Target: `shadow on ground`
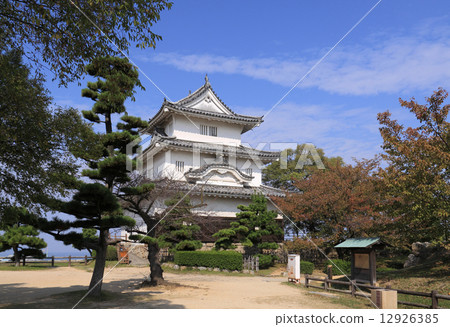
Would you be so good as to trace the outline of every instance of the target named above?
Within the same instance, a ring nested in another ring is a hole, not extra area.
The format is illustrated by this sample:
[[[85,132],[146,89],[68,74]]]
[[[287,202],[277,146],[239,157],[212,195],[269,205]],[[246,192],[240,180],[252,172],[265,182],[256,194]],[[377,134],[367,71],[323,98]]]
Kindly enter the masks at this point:
[[[75,304],[79,302],[87,292],[87,285],[75,285],[68,287],[53,287],[47,288],[23,287],[21,283],[0,285],[0,308],[7,309],[68,309],[73,308]],[[144,288],[134,293],[142,281],[142,279],[128,279],[124,280],[113,281],[104,283],[103,288],[102,297],[98,299],[87,297],[76,307],[81,309],[98,308],[135,308],[159,309],[170,308],[181,309],[185,306],[171,303],[173,302],[159,298],[155,296],[165,293],[159,289]]]

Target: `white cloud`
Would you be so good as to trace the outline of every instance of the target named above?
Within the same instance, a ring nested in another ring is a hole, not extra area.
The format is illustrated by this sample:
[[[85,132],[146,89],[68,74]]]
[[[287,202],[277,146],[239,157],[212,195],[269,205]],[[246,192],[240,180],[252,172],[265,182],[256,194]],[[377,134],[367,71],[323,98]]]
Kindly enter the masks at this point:
[[[381,93],[388,93],[411,92],[417,90],[431,90],[441,86],[447,87],[450,80],[450,40],[447,30],[441,27],[432,29],[428,26],[411,31],[408,36],[389,36],[382,34],[368,38],[367,44],[340,46],[327,57],[310,76],[301,83],[298,87],[314,87],[332,93],[358,95],[371,95]],[[216,56],[208,54],[194,54],[186,55],[175,53],[161,53],[148,60],[172,66],[184,71],[232,74],[239,74],[285,86],[291,86],[300,79],[322,54],[317,54],[317,58],[247,58]]]
[[[291,102],[281,104],[277,109],[277,114],[270,117],[259,127],[243,135],[243,141],[248,142],[254,146],[260,142],[312,143],[317,147],[323,148],[327,156],[342,156],[346,162],[351,162],[353,157],[360,159],[369,158],[380,151],[381,138],[379,134],[375,110],[368,108],[355,108],[345,109],[341,107],[321,105],[301,105]],[[235,109],[244,114],[253,114],[261,111],[256,108],[239,107]]]

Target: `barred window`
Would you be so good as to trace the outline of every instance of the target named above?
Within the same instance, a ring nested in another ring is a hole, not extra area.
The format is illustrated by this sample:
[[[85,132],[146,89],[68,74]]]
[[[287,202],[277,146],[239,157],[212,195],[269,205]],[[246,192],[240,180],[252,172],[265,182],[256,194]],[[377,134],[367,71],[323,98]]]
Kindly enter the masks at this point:
[[[176,170],[180,172],[184,172],[184,161],[176,161]]]
[[[252,168],[247,168],[246,170],[246,174],[250,176],[252,176]]]
[[[200,125],[200,134],[202,135],[217,136],[217,127],[204,125]]]
[[[209,135],[212,136],[217,136],[217,127],[209,126]]]

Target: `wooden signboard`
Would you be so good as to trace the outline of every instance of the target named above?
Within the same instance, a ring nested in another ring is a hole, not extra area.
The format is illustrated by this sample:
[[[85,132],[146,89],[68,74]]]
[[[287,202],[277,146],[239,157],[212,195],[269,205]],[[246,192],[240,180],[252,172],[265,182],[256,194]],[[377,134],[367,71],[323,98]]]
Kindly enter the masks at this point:
[[[355,263],[354,262],[355,268],[364,269],[369,269],[370,267],[369,253],[355,253],[355,259],[354,257]]]

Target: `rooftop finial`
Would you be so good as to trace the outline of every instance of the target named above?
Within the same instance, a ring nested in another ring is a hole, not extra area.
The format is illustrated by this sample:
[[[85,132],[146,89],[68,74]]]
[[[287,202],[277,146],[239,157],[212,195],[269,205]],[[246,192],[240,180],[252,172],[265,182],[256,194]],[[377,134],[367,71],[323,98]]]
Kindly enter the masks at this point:
[[[208,76],[209,75],[205,74],[205,84],[209,84],[209,81]]]

